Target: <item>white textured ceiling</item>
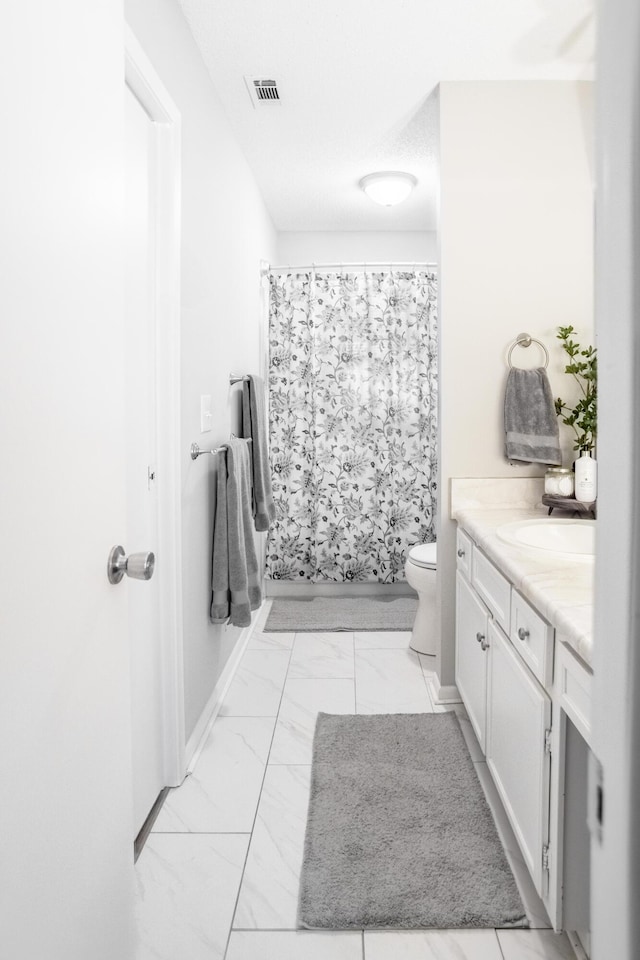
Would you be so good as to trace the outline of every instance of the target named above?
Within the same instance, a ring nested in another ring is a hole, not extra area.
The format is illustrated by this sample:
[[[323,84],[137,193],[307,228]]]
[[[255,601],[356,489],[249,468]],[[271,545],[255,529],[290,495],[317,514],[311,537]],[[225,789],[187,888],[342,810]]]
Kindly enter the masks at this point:
[[[236,135],[253,170],[277,230],[435,230],[434,158],[438,143],[432,92],[442,80],[591,79],[593,52],[593,0],[276,0],[179,0]],[[356,187],[362,175],[384,169],[400,169],[414,174],[420,183],[409,199],[393,209],[375,205]],[[282,101],[253,108],[243,79],[244,75],[277,79]]]

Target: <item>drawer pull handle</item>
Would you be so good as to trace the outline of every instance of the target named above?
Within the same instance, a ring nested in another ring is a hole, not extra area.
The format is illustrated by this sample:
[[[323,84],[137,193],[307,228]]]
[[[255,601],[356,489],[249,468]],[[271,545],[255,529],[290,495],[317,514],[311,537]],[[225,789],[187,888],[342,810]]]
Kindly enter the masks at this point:
[[[465,550],[461,548],[458,548],[457,552],[457,556],[462,559],[465,555]]]
[[[476,635],[476,639],[481,645],[485,639],[485,637],[482,633],[478,632]]]
[[[517,632],[519,639],[524,642],[528,638],[530,634],[529,630],[523,627],[520,627]]]

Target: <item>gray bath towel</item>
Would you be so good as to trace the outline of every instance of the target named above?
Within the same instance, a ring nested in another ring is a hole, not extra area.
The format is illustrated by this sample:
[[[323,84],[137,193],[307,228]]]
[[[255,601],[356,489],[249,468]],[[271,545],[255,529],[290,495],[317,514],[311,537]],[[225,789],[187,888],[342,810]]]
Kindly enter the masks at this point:
[[[253,507],[256,531],[266,531],[275,517],[275,507],[272,491],[264,397],[264,385],[262,379],[252,375],[243,383],[243,437],[252,439]]]
[[[505,394],[505,456],[511,460],[561,465],[561,454],[559,444],[559,426],[550,385],[544,368],[528,369],[513,368],[509,371]]]
[[[216,511],[214,524],[213,547],[212,598],[210,617],[212,622],[224,622],[228,620],[233,625],[241,627],[249,626],[251,622],[251,611],[258,608],[262,602],[261,582],[254,540],[251,505],[251,489],[249,445],[246,440],[234,438],[228,441],[226,457],[221,455],[218,466]]]

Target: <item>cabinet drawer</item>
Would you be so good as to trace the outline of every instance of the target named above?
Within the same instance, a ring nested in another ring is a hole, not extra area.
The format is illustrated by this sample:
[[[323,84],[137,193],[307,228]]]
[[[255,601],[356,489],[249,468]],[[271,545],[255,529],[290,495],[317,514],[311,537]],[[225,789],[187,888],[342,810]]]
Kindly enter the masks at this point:
[[[472,554],[472,574],[471,581],[477,592],[482,598],[493,615],[496,621],[508,635],[510,624],[510,605],[511,587],[509,582],[493,565],[478,548],[474,547]]]
[[[473,546],[473,542],[462,530],[458,529],[456,546],[457,556],[457,568],[469,581],[471,578],[471,562]]]
[[[553,628],[513,589],[511,600],[511,621],[510,638],[516,650],[535,676],[544,687],[549,688],[552,682],[553,666],[553,651],[554,633]]]

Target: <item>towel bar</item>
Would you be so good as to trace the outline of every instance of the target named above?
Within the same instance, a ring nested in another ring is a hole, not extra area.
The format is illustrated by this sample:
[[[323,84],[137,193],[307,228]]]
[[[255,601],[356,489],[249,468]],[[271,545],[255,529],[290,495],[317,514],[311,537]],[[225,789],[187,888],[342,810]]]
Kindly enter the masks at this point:
[[[512,353],[516,346],[520,346],[527,349],[532,343],[538,344],[544,352],[545,358],[544,368],[547,369],[549,362],[549,354],[545,344],[541,341],[532,337],[527,333],[520,333],[509,349],[507,360],[510,369],[514,368],[511,359]]]
[[[190,451],[191,460],[195,460],[201,455],[209,453],[213,455],[224,452],[228,449],[228,445],[224,444],[211,450],[201,450],[196,442],[191,444]],[[252,438],[246,438],[248,443],[252,442]]]
[[[249,381],[249,375],[244,375],[230,374],[229,381],[231,386],[239,382]]]

